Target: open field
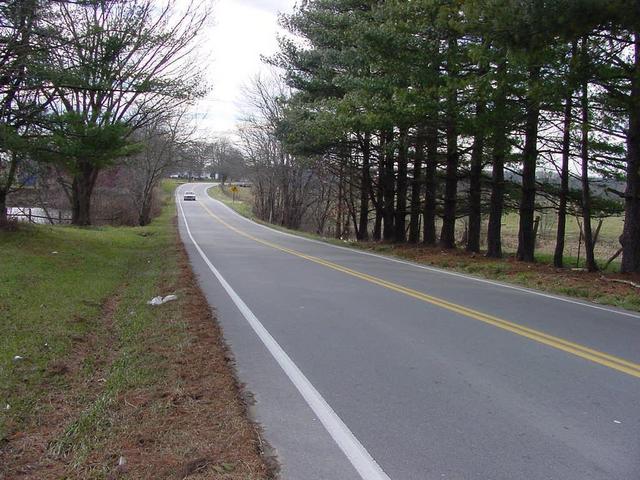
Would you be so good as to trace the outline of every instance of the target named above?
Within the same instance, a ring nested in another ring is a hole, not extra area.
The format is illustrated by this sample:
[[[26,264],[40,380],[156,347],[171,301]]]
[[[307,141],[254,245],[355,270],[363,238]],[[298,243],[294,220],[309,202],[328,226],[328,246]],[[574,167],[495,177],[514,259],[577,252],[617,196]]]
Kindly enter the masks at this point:
[[[596,259],[603,264],[620,248],[619,237],[622,233],[624,221],[624,217],[610,217],[604,219],[595,249]],[[536,255],[539,260],[551,262],[554,255],[557,224],[557,218],[555,214],[549,213],[541,216],[536,245]],[[575,217],[567,217],[565,244],[565,258],[568,266],[573,267],[584,266],[584,241],[579,248],[580,228]],[[508,213],[503,217],[502,234],[503,250],[507,253],[516,253],[518,244],[519,217],[517,213]],[[456,237],[462,240],[466,227],[465,219],[459,219],[456,224]],[[481,249],[486,248],[486,235],[488,219],[484,218],[482,223],[481,240]],[[592,226],[594,233],[598,225],[599,219],[593,219]],[[441,227],[441,221],[436,221],[437,233]],[[613,266],[619,266],[619,261],[613,262]],[[578,264],[578,253],[580,253],[580,260]]]
[[[595,249],[595,257],[603,262],[609,258],[620,248],[619,237],[622,233],[624,222],[624,216],[604,218]],[[555,243],[557,224],[557,218],[555,214],[549,213],[541,216],[540,226],[538,232],[537,253],[554,255]],[[504,234],[503,239],[506,251],[517,251],[519,217],[515,212],[505,216],[503,227]],[[569,257],[577,257],[580,234],[580,228],[575,217],[568,217],[566,227],[565,254]],[[593,219],[592,226],[594,232],[598,225],[598,219]],[[581,247],[581,266],[584,258],[584,242]]]
[[[175,208],[171,200],[174,183],[164,185],[168,201],[161,216],[146,228],[79,228],[40,226],[23,226],[16,232],[0,232],[0,327],[3,333],[0,339],[0,478],[211,478],[248,479],[269,478],[271,472],[260,452],[259,432],[248,419],[218,326],[192,275],[175,227]],[[157,307],[147,306],[147,301],[156,295],[176,294],[179,300]]]

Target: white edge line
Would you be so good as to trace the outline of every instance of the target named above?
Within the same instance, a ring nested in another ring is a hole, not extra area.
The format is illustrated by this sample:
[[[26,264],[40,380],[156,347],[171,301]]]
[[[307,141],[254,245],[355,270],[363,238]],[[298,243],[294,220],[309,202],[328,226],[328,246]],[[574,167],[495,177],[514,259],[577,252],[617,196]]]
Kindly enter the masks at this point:
[[[446,270],[415,263],[360,250],[356,248],[345,247],[329,243],[282,231],[254,221],[239,214],[231,208],[220,201],[211,197],[207,194],[210,199],[219,204],[240,218],[252,224],[282,235],[334,248],[372,257],[417,268],[425,270],[448,275],[482,283],[531,294],[564,302],[608,312],[637,319],[640,319],[640,315],[622,310],[618,310],[575,300],[526,288],[480,278]]]
[[[363,480],[391,480],[368,452],[310,382],[249,308],[233,289],[207,257],[193,237],[181,203],[176,194],[176,202],[179,206],[187,233],[194,246],[210,270],[215,276],[246,320],[313,411],[338,446],[347,457]]]

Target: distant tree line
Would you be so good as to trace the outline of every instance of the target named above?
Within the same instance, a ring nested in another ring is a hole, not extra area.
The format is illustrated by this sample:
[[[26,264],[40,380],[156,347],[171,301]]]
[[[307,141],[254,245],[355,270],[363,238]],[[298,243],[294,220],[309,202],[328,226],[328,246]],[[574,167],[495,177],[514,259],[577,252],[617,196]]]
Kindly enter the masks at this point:
[[[135,195],[139,196],[139,223],[148,223],[150,193],[176,156],[175,150],[184,145],[185,133],[181,120],[187,104],[204,93],[201,67],[190,64],[196,38],[208,18],[209,9],[198,2],[182,5],[173,0],[160,1],[144,0],[8,0],[0,3],[0,224],[5,223],[7,195],[20,185],[20,179],[33,165],[50,167],[46,171],[54,170],[71,204],[72,224],[91,225],[91,198],[100,173],[109,166],[126,164],[137,174]]]
[[[415,1],[309,0],[280,20],[290,34],[280,40],[280,52],[267,61],[283,70],[286,92],[275,92],[266,119],[244,133],[261,137],[248,143],[269,152],[251,154],[274,170],[279,163],[293,165],[317,179],[334,179],[333,204],[337,235],[349,223],[357,238],[456,247],[456,220],[464,217],[468,221],[463,244],[469,252],[480,252],[482,219],[488,218],[486,235],[487,257],[502,257],[502,223],[506,210],[519,212],[518,260],[534,262],[537,208],[553,208],[559,215],[554,263],[562,267],[567,215],[581,216],[588,270],[595,270],[593,218],[625,211],[624,231],[620,239],[623,272],[640,272],[640,11],[637,2],[585,0],[419,0]],[[266,217],[263,204],[273,203],[273,191],[258,184],[256,192],[259,213]],[[594,180],[604,183],[594,195]],[[558,181],[547,181],[550,168]],[[294,200],[289,208],[300,209]],[[627,186],[616,190],[616,182]]]

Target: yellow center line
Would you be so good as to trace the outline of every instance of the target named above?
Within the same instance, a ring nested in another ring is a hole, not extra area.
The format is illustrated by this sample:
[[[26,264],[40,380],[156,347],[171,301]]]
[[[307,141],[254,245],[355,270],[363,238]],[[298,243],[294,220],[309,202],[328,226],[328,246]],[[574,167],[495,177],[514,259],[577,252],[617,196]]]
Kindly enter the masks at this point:
[[[357,271],[341,265],[276,244],[253,236],[229,224],[213,212],[203,203],[199,202],[209,215],[227,228],[244,237],[263,245],[309,261],[383,287],[388,289],[482,322],[563,351],[593,362],[636,377],[640,379],[640,364],[607,354],[567,340],[469,308],[371,275]]]

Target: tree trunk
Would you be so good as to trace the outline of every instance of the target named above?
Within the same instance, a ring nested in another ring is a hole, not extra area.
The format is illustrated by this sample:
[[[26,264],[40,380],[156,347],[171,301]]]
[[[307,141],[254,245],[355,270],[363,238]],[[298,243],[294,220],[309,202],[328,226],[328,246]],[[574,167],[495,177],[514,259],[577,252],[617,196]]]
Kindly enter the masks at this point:
[[[504,207],[504,153],[495,153],[493,158],[492,175],[492,188],[490,202],[490,207],[487,237],[487,252],[486,256],[492,258],[502,258],[501,233],[502,219]]]
[[[153,198],[154,182],[152,177],[146,184],[142,192],[142,198],[140,202],[139,216],[138,223],[140,226],[144,226],[148,225],[151,221],[151,210]]]
[[[458,166],[459,161],[458,142],[458,94],[456,85],[450,84],[447,101],[446,122],[447,157],[443,216],[443,221],[440,238],[440,247],[447,249],[452,249],[456,247],[455,236],[455,231],[457,200]],[[455,79],[458,74],[457,63],[458,59],[456,58],[458,46],[457,39],[453,38],[448,41],[449,55],[447,65],[447,72],[450,78]]]
[[[446,133],[447,141],[447,157],[445,187],[443,217],[443,221],[440,238],[440,246],[447,249],[452,249],[456,247],[455,236],[456,210],[457,204],[458,160],[459,162],[457,120],[454,105],[450,104],[447,121]],[[449,102],[454,102],[455,98],[451,98]]]
[[[371,187],[370,170],[370,133],[365,133],[362,143],[362,154],[363,158],[362,163],[362,169],[360,191],[360,203],[358,235],[358,240],[363,241],[367,241],[369,237],[368,233],[369,213],[369,192]]]
[[[394,227],[395,214],[394,209],[395,205],[395,186],[394,157],[395,149],[393,145],[394,136],[392,130],[385,133],[383,148],[383,154],[385,158],[384,172],[383,193],[384,200],[383,207],[384,222],[383,223],[383,239],[386,241],[393,241],[395,232]]]
[[[382,237],[382,226],[383,216],[382,211],[378,210],[377,209],[374,224],[374,228],[372,236],[372,240],[376,241],[380,241]]]
[[[470,178],[469,205],[469,220],[466,251],[478,253],[480,249],[481,219],[482,210],[481,205],[481,185],[482,167],[485,139],[484,125],[482,124],[485,111],[485,107],[484,100],[480,99],[476,105],[476,118],[481,124],[477,129],[475,136],[471,155]]]
[[[18,163],[18,157],[14,152],[11,156],[11,162],[8,171],[5,176],[3,184],[0,187],[0,226],[4,225],[8,222],[6,200],[15,179]]]
[[[342,158],[338,161],[340,161],[339,173],[338,186],[337,209],[337,213],[335,227],[335,238],[341,239],[342,235],[343,213],[343,208],[344,186],[343,182],[344,170],[344,162]]]
[[[348,176],[350,180],[347,181],[348,189],[348,194],[346,199],[348,214],[344,219],[344,225],[343,232],[345,232],[345,237],[350,239],[350,228],[353,226],[356,239],[360,239],[361,232],[360,230],[358,209],[356,205],[355,184],[351,179],[355,178],[353,165],[350,165]],[[302,214],[300,214],[300,225],[302,218]]]
[[[565,101],[563,135],[562,158],[562,162],[560,175],[561,183],[559,198],[558,220],[554,258],[554,266],[557,268],[563,268],[563,259],[565,240],[567,206],[567,202],[569,191],[569,165],[570,143],[570,131],[572,120],[572,92],[570,92]]]
[[[581,128],[582,137],[581,144],[581,163],[582,205],[583,227],[583,233],[585,244],[586,268],[591,272],[598,270],[594,254],[594,242],[591,221],[591,200],[589,178],[589,112],[588,89],[588,82],[585,78],[582,85],[581,100],[582,123]],[[586,37],[582,41],[582,56],[583,68],[586,68],[586,63],[588,60],[588,41]]]
[[[487,257],[494,258],[502,258],[501,231],[504,203],[504,166],[507,149],[507,131],[505,118],[506,92],[506,61],[502,60],[498,66],[497,71],[498,86],[495,95],[495,110],[493,134],[493,140],[492,177],[489,218],[487,236]]]
[[[621,267],[623,273],[640,273],[640,32],[636,32],[634,36],[635,52],[634,69],[632,77],[629,122],[629,128],[627,138],[627,180],[625,196],[625,220],[622,238],[623,253]]]
[[[380,206],[376,206],[376,214],[374,222],[374,228],[372,238],[375,241],[380,241],[382,237],[383,210]],[[381,201],[382,196],[379,200]]]
[[[424,159],[424,127],[419,127],[416,134],[415,149],[415,155],[413,163],[413,175],[411,193],[409,243],[418,243],[420,235],[420,227],[419,223],[420,217],[422,178],[422,167]]]
[[[82,226],[87,226],[91,225],[91,199],[94,187],[100,170],[87,162],[83,162],[80,171],[74,175],[72,185],[72,197],[71,195],[72,216],[71,225]]]
[[[560,176],[561,183],[559,197],[558,220],[554,258],[554,266],[557,268],[563,268],[563,260],[565,241],[566,225],[567,205],[569,190],[569,166],[571,139],[571,127],[573,120],[573,86],[569,84],[567,95],[565,99],[563,129],[562,156],[562,162]],[[575,58],[577,51],[577,41],[572,42],[572,59]]]
[[[4,225],[6,225],[8,220],[7,214],[6,193],[2,190],[0,190],[0,228]]]
[[[522,187],[522,196],[520,206],[519,239],[517,257],[520,261],[535,262],[534,213],[535,215],[536,179],[537,147],[539,115],[540,111],[539,102],[534,93],[530,93],[527,98],[526,106],[525,143],[523,154]],[[540,75],[540,66],[534,65],[529,68],[529,75],[528,88],[529,92],[535,92]]]
[[[436,213],[437,183],[436,177],[438,158],[437,159],[438,150],[438,133],[437,124],[434,120],[433,124],[428,127],[426,135],[426,158],[425,181],[425,200],[423,216],[424,217],[423,236],[423,242],[427,245],[433,246],[437,243],[436,234],[436,225],[435,227]]]
[[[151,221],[151,198],[144,198],[140,211],[139,218],[139,225],[144,226],[148,225]]]
[[[397,179],[397,190],[394,240],[397,242],[406,242],[407,190],[408,146],[408,132],[406,128],[400,129],[399,142]]]
[[[378,156],[378,172],[376,190],[376,199],[373,198],[374,194],[373,187],[371,189],[372,200],[374,204],[376,212],[373,234],[373,241],[380,241],[382,237],[382,227],[384,212],[383,206],[384,190],[384,157],[381,150]]]

